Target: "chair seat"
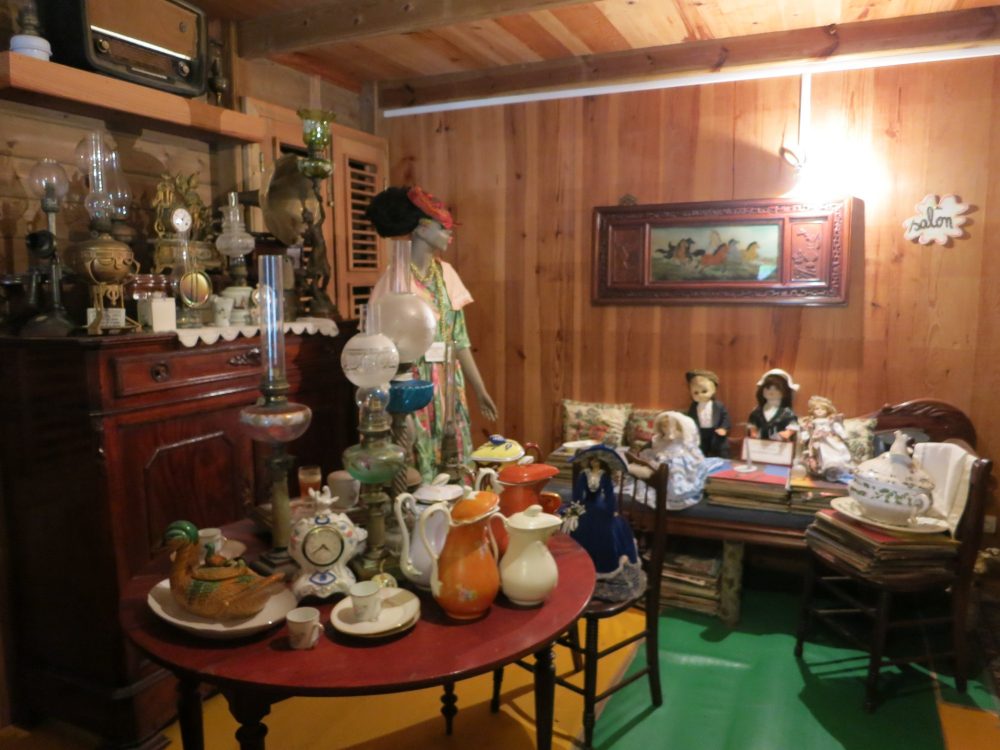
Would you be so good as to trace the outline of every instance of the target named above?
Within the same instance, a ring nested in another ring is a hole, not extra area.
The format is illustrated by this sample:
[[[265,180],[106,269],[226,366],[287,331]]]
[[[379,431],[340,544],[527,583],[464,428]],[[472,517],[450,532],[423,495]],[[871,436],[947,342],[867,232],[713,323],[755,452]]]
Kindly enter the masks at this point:
[[[583,616],[601,619],[613,616],[625,611],[640,602],[645,598],[645,592],[639,597],[622,602],[614,602],[592,599],[588,604],[583,612]]]

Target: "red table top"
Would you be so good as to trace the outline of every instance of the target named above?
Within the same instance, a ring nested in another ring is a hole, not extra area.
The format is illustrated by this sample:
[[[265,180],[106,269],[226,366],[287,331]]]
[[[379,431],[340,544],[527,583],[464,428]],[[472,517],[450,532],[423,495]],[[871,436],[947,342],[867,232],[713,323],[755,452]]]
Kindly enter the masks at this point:
[[[168,562],[165,555],[126,585],[120,604],[120,620],[127,635],[155,661],[169,669],[222,686],[244,686],[280,695],[350,695],[384,693],[409,690],[467,678],[533,653],[567,629],[587,605],[595,586],[595,571],[589,555],[570,538],[558,533],[548,544],[559,568],[559,583],[542,606],[528,609],[512,605],[501,593],[485,617],[469,623],[450,620],[428,594],[421,593],[421,617],[412,630],[384,639],[359,639],[339,633],[329,622],[329,612],[340,597],[318,606],[326,630],[313,650],[292,650],[289,645],[284,624],[266,632],[234,640],[203,640],[162,621],[149,608],[146,600],[149,590],[166,576]],[[240,540],[248,545],[248,556],[263,549],[246,520],[225,528],[227,538]]]

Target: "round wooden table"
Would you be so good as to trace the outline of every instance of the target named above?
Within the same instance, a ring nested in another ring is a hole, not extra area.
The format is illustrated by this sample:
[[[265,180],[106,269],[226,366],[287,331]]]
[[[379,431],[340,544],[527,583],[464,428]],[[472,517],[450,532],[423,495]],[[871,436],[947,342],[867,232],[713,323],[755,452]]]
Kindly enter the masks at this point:
[[[551,749],[555,676],[552,644],[577,619],[592,595],[596,574],[589,555],[569,537],[558,534],[549,543],[559,569],[559,584],[542,607],[516,608],[500,594],[487,614],[477,621],[461,623],[448,619],[429,595],[421,594],[421,618],[410,631],[381,640],[365,640],[343,635],[329,624],[330,603],[320,605],[325,631],[314,650],[291,650],[285,625],[238,640],[212,640],[195,637],[158,618],[146,602],[148,591],[168,574],[166,555],[126,584],[120,603],[120,618],[126,635],[150,658],[175,674],[179,680],[178,710],[184,749],[204,748],[199,683],[218,685],[240,727],[235,734],[243,750],[263,748],[267,728],[262,722],[273,703],[292,696],[345,696],[399,692],[439,685],[446,687],[443,712],[449,724],[455,713],[454,683],[533,654],[537,747]],[[225,536],[248,544],[248,557],[264,549],[246,520],[225,528]]]

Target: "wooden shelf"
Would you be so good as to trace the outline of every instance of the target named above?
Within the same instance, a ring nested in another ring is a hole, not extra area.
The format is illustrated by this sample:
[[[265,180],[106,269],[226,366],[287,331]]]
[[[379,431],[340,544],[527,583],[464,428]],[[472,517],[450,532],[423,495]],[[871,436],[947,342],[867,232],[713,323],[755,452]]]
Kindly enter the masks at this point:
[[[0,53],[0,98],[14,100],[60,110],[92,116],[119,115],[149,128],[201,137],[207,134],[219,139],[241,142],[262,142],[266,136],[266,126],[262,118],[219,107],[95,73],[32,58],[8,51]]]

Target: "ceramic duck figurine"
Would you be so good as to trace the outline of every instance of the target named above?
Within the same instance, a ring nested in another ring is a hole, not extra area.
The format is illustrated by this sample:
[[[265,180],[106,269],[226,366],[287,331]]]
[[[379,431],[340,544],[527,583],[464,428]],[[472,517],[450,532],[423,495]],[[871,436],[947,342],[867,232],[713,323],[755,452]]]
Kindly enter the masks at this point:
[[[228,560],[218,555],[211,555],[203,566],[198,563],[198,529],[189,521],[177,521],[170,525],[164,535],[164,543],[175,552],[169,579],[171,592],[176,602],[188,612],[208,619],[225,620],[251,617],[261,611],[270,597],[284,581],[281,573],[264,578],[250,570],[242,560]]]

